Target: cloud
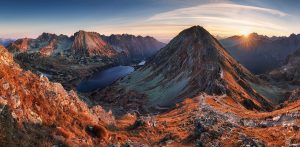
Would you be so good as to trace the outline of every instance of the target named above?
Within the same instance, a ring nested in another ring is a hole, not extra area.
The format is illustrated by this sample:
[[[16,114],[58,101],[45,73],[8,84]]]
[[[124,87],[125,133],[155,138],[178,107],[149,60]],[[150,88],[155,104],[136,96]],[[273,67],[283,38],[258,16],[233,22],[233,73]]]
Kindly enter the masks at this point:
[[[223,3],[212,3],[208,4],[200,5],[194,7],[182,8],[154,15],[148,19],[149,21],[158,20],[167,20],[174,19],[199,17],[199,15],[225,15],[232,14],[230,15],[235,16],[239,13],[252,12],[258,12],[270,14],[280,16],[280,17],[287,16],[287,14],[281,11],[273,9],[259,7],[242,5],[237,4]]]

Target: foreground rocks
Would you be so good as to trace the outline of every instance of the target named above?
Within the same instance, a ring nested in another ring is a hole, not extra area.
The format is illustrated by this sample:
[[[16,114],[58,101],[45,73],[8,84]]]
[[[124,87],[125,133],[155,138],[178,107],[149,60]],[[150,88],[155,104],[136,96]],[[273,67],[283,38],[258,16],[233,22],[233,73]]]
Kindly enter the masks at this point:
[[[102,117],[109,118],[108,115],[97,113],[105,113],[101,107],[95,108],[95,112],[88,108],[87,104],[82,101],[75,92],[71,91],[69,92],[65,91],[61,84],[49,82],[46,77],[40,77],[28,71],[24,71],[14,62],[12,57],[5,48],[0,47],[0,102],[0,114],[1,120],[0,127],[1,133],[0,140],[0,144],[10,146],[46,146],[66,144],[67,145],[74,145],[78,144],[85,145],[102,144],[108,139],[109,133],[104,126],[104,122]],[[85,130],[86,128],[91,126],[98,129],[92,129],[98,135],[94,136]]]

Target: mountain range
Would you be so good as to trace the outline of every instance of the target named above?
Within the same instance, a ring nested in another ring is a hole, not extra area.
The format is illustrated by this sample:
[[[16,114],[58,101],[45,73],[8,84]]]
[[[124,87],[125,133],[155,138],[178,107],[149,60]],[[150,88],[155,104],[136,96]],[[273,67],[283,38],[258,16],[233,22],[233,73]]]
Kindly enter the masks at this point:
[[[145,37],[129,35],[117,35],[105,36],[95,32],[90,32],[80,31],[73,34],[75,35],[69,37],[65,35],[59,35],[47,33],[44,33],[35,39],[23,38],[25,39],[19,39],[9,45],[8,48],[13,52],[18,52],[39,53],[44,56],[58,56],[66,54],[70,54],[81,57],[87,57],[100,56],[105,57],[122,56],[126,56],[128,60],[134,60],[135,58],[144,59],[152,55],[166,44],[160,42],[153,38],[149,36]]]
[[[72,51],[57,55],[60,51],[56,40],[46,54],[41,53],[42,47],[48,46],[50,41],[44,44],[36,43],[36,40],[28,39],[18,40],[7,49],[0,47],[0,134],[0,145],[11,146],[298,146],[300,139],[300,92],[290,90],[289,99],[281,95],[281,89],[274,83],[260,79],[242,65],[206,30],[200,26],[193,26],[182,31],[165,46],[152,56],[148,60],[144,66],[137,67],[134,72],[116,81],[111,85],[103,89],[90,93],[82,94],[72,90],[67,92],[61,84],[50,82],[46,76],[35,74],[25,68],[26,64],[22,63],[23,60],[36,69],[47,71],[52,75],[70,75],[74,78],[76,73],[83,72],[108,65],[108,61],[99,60],[82,64],[65,58],[65,54],[69,52],[69,56],[86,56],[91,60],[103,52],[107,58],[114,58],[114,53],[119,54],[118,50],[112,50],[117,42],[110,42],[95,33],[78,32],[78,39],[70,39],[72,43],[68,44]],[[296,66],[298,62],[297,52],[289,57],[287,64]],[[46,37],[39,37],[39,40],[53,40]],[[66,73],[61,74],[64,68],[68,68]],[[278,104],[277,96],[283,102]],[[15,61],[21,64],[20,67]],[[92,74],[88,73],[80,76]]]
[[[256,33],[253,33],[246,36],[234,36],[220,40],[220,42],[225,48],[234,58],[251,71],[256,74],[260,74],[269,72],[274,69],[284,65],[287,57],[298,49],[300,48],[300,34],[297,35],[293,34],[287,37],[271,37],[260,35]]]

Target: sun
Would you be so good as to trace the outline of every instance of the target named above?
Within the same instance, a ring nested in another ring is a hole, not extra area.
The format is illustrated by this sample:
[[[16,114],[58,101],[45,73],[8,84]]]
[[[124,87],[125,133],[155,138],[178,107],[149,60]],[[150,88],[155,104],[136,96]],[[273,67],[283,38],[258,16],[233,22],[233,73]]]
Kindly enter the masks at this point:
[[[240,33],[242,35],[245,37],[249,37],[248,36],[250,33],[250,31],[248,30],[241,30]]]

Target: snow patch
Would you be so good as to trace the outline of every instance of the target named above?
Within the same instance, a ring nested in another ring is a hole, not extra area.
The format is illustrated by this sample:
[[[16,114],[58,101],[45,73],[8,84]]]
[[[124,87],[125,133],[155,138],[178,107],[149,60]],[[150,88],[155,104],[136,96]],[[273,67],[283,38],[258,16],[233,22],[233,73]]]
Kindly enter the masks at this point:
[[[141,66],[145,65],[146,61],[144,60],[142,61],[137,65]]]

